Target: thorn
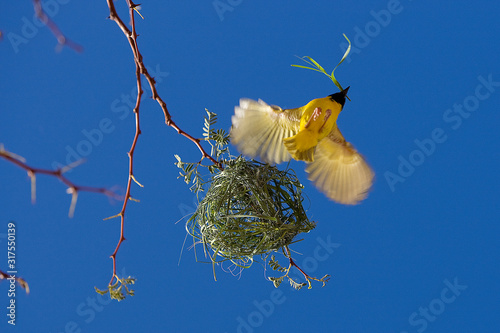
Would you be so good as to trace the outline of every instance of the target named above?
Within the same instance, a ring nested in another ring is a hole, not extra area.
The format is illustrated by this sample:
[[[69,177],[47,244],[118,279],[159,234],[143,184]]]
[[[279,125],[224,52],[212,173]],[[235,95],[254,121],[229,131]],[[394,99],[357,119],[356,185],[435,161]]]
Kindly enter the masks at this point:
[[[69,213],[69,217],[72,218],[73,218],[77,200],[78,196],[78,192],[73,186],[72,188],[68,188],[68,193],[72,193],[72,198]]]
[[[32,171],[28,171],[28,175],[31,179],[31,198],[32,204],[35,204],[36,202],[36,175]]]
[[[65,166],[60,169],[61,173],[64,173],[86,162],[86,159],[82,158]]]
[[[129,200],[136,202],[140,202],[140,200],[134,198],[130,196],[129,195]]]
[[[108,217],[103,219],[103,221],[119,217],[122,215],[120,214],[116,214],[116,215]]]
[[[138,185],[141,187],[145,187],[135,179],[134,175],[131,175],[132,180]]]

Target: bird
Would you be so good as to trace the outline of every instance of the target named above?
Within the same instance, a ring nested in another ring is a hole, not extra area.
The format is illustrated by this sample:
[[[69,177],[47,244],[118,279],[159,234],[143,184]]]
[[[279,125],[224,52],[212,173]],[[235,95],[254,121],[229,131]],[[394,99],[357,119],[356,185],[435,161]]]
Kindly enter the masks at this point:
[[[349,86],[347,88],[323,98],[314,99],[302,107],[291,109],[283,109],[275,105],[269,105],[260,99],[256,101],[248,98],[241,98],[232,118],[232,127],[230,133],[230,139],[240,153],[254,159],[258,157],[264,162],[274,165],[294,159],[305,162],[309,180],[322,192],[329,198],[336,202],[347,205],[355,205],[365,199],[373,183],[374,173],[362,155],[344,137],[337,126],[337,119],[344,106]]]

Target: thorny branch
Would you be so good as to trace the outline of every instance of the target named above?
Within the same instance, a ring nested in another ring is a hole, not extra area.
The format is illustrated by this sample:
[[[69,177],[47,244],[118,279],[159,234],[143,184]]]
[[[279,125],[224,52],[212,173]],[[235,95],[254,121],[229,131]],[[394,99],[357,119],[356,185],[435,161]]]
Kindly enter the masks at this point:
[[[31,195],[32,203],[35,203],[36,197],[36,174],[43,174],[56,177],[68,187],[67,193],[72,194],[72,199],[69,212],[69,217],[73,216],[79,191],[100,193],[112,198],[118,199],[122,197],[112,191],[105,188],[100,188],[76,185],[62,174],[81,162],[54,170],[35,168],[26,164],[25,159],[13,153],[6,151],[0,143],[0,157],[18,166],[27,171],[28,175],[31,179]],[[48,27],[56,38],[58,42],[57,50],[59,51],[62,47],[67,46],[79,53],[83,51],[82,47],[65,36],[58,27],[47,15],[44,10],[40,0],[33,0],[34,11],[38,19]],[[28,284],[24,279],[17,277],[16,280],[29,294],[29,288]],[[10,275],[0,270],[0,280],[10,278]],[[0,31],[0,40],[3,36],[2,30]]]
[[[111,286],[115,278],[118,279],[116,272],[116,255],[122,243],[125,239],[124,234],[124,223],[125,213],[128,201],[132,199],[130,195],[132,180],[141,186],[134,178],[133,170],[134,152],[139,135],[141,134],[139,118],[139,108],[143,92],[141,82],[141,74],[145,76],[152,92],[152,98],[158,102],[164,114],[166,125],[171,127],[176,130],[178,134],[182,135],[187,138],[195,144],[201,152],[202,156],[202,161],[205,157],[219,167],[223,166],[204,150],[200,143],[200,139],[195,138],[182,130],[172,119],[166,104],[157,92],[155,79],[150,75],[143,62],[143,57],[139,50],[137,42],[137,35],[135,27],[135,10],[139,7],[130,0],[126,0],[129,10],[130,22],[131,30],[127,27],[117,13],[113,0],[106,0],[110,11],[109,19],[115,22],[127,38],[133,53],[136,71],[137,88],[138,92],[134,111],[136,123],[136,130],[132,145],[128,153],[129,159],[129,173],[126,192],[123,204],[122,209],[115,217],[119,216],[121,220],[120,237],[114,252],[111,256],[113,263],[113,274],[109,284]]]
[[[77,197],[79,191],[100,193],[115,199],[119,199],[123,198],[113,191],[105,188],[101,188],[77,185],[64,176],[64,173],[82,162],[78,161],[72,164],[55,170],[36,168],[28,165],[25,161],[25,159],[4,149],[3,145],[0,144],[0,157],[18,166],[27,171],[28,175],[31,179],[31,193],[32,203],[35,203],[36,199],[36,174],[44,174],[58,178],[61,182],[67,186],[67,193],[72,194],[72,199],[68,216],[73,217],[76,204]]]
[[[164,114],[166,124],[176,130],[180,134],[186,137],[196,145],[202,154],[202,159],[206,158],[219,167],[222,165],[204,150],[200,143],[200,139],[195,138],[187,133],[177,126],[177,124],[173,121],[166,104],[157,92],[155,79],[150,75],[143,62],[143,58],[138,49],[137,42],[137,35],[135,29],[134,11],[138,6],[131,1],[127,0],[130,10],[130,14],[132,31],[129,30],[118,15],[115,8],[112,0],[106,0],[110,9],[110,14],[109,18],[114,21],[115,21],[127,38],[134,54],[134,59],[139,69],[141,74],[145,76],[152,92],[152,99],[156,100],[160,106]]]
[[[78,44],[67,38],[61,31],[58,27],[47,15],[43,9],[42,4],[40,0],[33,0],[35,14],[39,20],[47,26],[51,31],[56,38],[58,42],[57,50],[59,51],[62,47],[67,46],[79,53],[83,51],[83,47]]]

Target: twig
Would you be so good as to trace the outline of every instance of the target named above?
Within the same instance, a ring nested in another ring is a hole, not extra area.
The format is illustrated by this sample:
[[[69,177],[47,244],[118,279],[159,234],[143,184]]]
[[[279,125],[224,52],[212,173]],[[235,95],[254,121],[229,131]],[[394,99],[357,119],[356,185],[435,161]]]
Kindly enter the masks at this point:
[[[128,31],[127,35],[134,54],[134,58],[136,67],[136,79],[138,92],[136,102],[133,111],[135,115],[136,126],[136,130],[131,147],[128,153],[129,161],[129,172],[125,196],[122,208],[119,214],[121,220],[120,229],[120,237],[116,247],[111,257],[113,265],[113,274],[108,285],[112,285],[115,278],[118,280],[116,273],[116,256],[121,245],[125,239],[124,234],[124,223],[125,213],[128,202],[131,198],[131,188],[132,180],[139,184],[135,179],[133,172],[134,153],[138,138],[141,133],[140,126],[139,108],[143,92],[140,77],[141,73],[139,64],[141,60],[138,57],[139,53],[138,53],[136,41],[137,35],[135,31],[135,24],[133,12],[133,7],[130,7],[130,11],[131,23],[133,28],[133,32]],[[110,18],[113,18],[113,12],[116,14],[112,0],[108,0],[108,4],[110,7]],[[115,20],[119,26],[121,25],[128,30],[121,20],[116,16]]]
[[[15,277],[15,279],[20,286],[25,289],[26,293],[29,294],[29,292],[30,292],[28,283],[22,278],[18,277]],[[1,270],[0,271],[0,280],[4,279],[8,279],[12,277],[11,276]]]
[[[201,152],[202,156],[201,160],[207,158],[221,169],[223,166],[204,150],[200,143],[200,139],[195,138],[179,128],[173,120],[164,101],[159,95],[156,88],[156,81],[149,73],[143,62],[143,57],[139,50],[137,42],[137,35],[135,27],[135,17],[134,12],[138,6],[130,0],[126,0],[129,10],[131,30],[127,27],[119,16],[115,8],[113,0],[106,0],[110,11],[109,18],[117,24],[127,38],[130,46],[132,50],[136,67],[136,76],[138,93],[136,103],[134,110],[136,121],[136,130],[130,151],[128,152],[129,160],[129,175],[127,184],[127,188],[122,209],[116,216],[121,218],[121,224],[120,237],[114,252],[111,256],[113,263],[113,274],[109,284],[111,286],[115,278],[118,279],[116,272],[116,255],[122,243],[125,239],[124,234],[124,221],[127,204],[131,197],[130,193],[132,180],[136,182],[133,173],[133,155],[138,138],[141,133],[139,125],[139,108],[143,92],[142,88],[140,74],[144,75],[148,82],[152,93],[152,98],[158,102],[164,114],[166,125],[171,127],[176,130],[178,134],[182,135],[187,138],[195,144]]]
[[[323,278],[319,279],[311,276],[306,273],[296,264],[292,258],[291,253],[288,246],[285,246],[286,254],[289,260],[289,267],[287,271],[287,277],[289,271],[292,266],[297,268],[304,276],[308,283],[308,288],[311,289],[311,280],[313,280],[324,283],[323,284],[324,287],[325,283],[329,281],[330,277],[329,275],[325,275]]]
[[[79,191],[99,193],[103,194],[111,198],[119,199],[122,197],[109,189],[77,185],[64,176],[64,172],[65,172],[75,166],[70,165],[65,167],[54,170],[38,168],[35,168],[27,164],[24,159],[19,156],[4,149],[3,145],[0,144],[0,157],[14,164],[27,171],[28,175],[31,179],[32,187],[31,191],[32,203],[35,203],[36,199],[36,190],[35,186],[36,182],[36,174],[43,174],[55,177],[68,187],[67,192],[73,196],[72,203],[70,207],[70,211],[69,216],[72,217],[76,203],[76,198]]]
[[[291,253],[287,245],[286,248],[285,246],[287,256],[289,260],[290,266],[293,266],[297,268],[304,276],[307,279],[311,278],[308,274],[303,271],[294,261],[292,258]]]
[[[202,155],[202,159],[206,158],[219,167],[222,165],[209,154],[204,150],[200,143],[200,139],[195,138],[187,133],[177,126],[177,124],[173,121],[166,104],[157,92],[155,79],[149,73],[143,62],[143,58],[137,47],[137,35],[135,31],[134,10],[138,5],[129,0],[127,0],[130,10],[131,23],[132,27],[132,31],[130,31],[120,18],[117,13],[112,0],[107,0],[108,6],[110,9],[110,14],[109,18],[114,21],[115,21],[127,38],[134,54],[134,58],[140,69],[141,74],[145,76],[152,92],[152,99],[156,100],[160,106],[164,114],[166,124],[176,130],[179,134],[184,136],[194,143],[198,148]]]
[[[67,46],[79,53],[83,51],[83,47],[69,39],[64,35],[58,27],[47,15],[43,9],[42,4],[40,0],[33,0],[33,2],[35,13],[38,19],[48,27],[56,38],[58,42],[58,52],[62,47]]]

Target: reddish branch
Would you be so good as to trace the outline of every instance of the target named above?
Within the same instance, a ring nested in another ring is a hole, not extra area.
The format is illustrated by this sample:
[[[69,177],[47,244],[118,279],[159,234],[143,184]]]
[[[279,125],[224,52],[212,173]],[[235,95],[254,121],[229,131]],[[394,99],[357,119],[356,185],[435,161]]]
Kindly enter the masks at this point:
[[[285,247],[288,259],[289,259],[289,264],[294,267],[295,267],[303,274],[306,279],[310,279],[311,277],[306,273],[296,264],[292,258],[290,251],[288,247]]]
[[[132,180],[136,181],[133,174],[133,156],[139,135],[141,134],[139,123],[139,108],[143,92],[141,82],[141,73],[147,80],[152,93],[152,98],[158,102],[164,114],[166,124],[191,141],[198,147],[202,155],[202,160],[206,158],[216,165],[221,167],[220,163],[204,150],[200,143],[200,139],[195,138],[179,128],[173,120],[167,108],[166,104],[157,92],[155,79],[150,75],[144,64],[142,55],[139,51],[137,41],[137,35],[135,27],[135,10],[138,5],[134,4],[131,0],[127,0],[129,11],[131,30],[126,26],[117,13],[113,0],[106,0],[110,11],[109,18],[115,22],[127,38],[133,53],[136,70],[136,74],[137,88],[138,92],[134,111],[136,122],[136,130],[130,151],[128,152],[129,160],[129,173],[126,192],[123,204],[122,209],[118,215],[121,220],[120,237],[114,252],[111,256],[113,263],[113,275],[108,285],[112,285],[115,278],[117,278],[116,273],[116,255],[122,243],[125,239],[124,234],[124,221],[127,204],[131,197],[130,193],[131,189]]]
[[[289,246],[285,246],[286,254],[286,256],[289,260],[290,269],[292,267],[296,267],[304,276],[307,281],[308,281],[310,287],[310,280],[313,280],[323,282],[323,285],[324,287],[325,283],[329,281],[329,276],[327,275],[321,279],[320,279],[313,277],[312,277],[306,273],[296,264],[292,258],[290,251],[288,247]]]
[[[80,191],[88,192],[101,193],[111,198],[120,199],[122,197],[110,190],[105,188],[101,188],[86,186],[77,185],[64,176],[64,172],[71,168],[70,166],[65,167],[54,170],[35,168],[27,164],[19,157],[5,150],[0,145],[0,157],[14,164],[27,171],[29,177],[34,181],[36,174],[43,174],[55,177],[68,187],[67,192],[73,195],[74,199]],[[69,215],[72,217],[74,208],[75,201],[73,200]],[[35,202],[34,189],[32,189],[32,201]]]
[[[15,277],[15,279],[19,285],[24,288],[27,294],[29,294],[29,287],[27,282],[23,279],[19,277]],[[4,279],[8,279],[12,276],[8,274],[0,270],[0,280]]]
[[[43,9],[42,4],[40,0],[33,0],[33,2],[35,13],[38,19],[48,27],[56,38],[58,42],[58,49],[59,49],[65,46],[69,47],[77,52],[82,52],[83,50],[82,46],[74,42],[66,37],[65,36],[58,27],[47,15]]]
[[[206,158],[216,165],[221,167],[220,163],[216,161],[213,157],[204,150],[200,143],[200,139],[195,138],[179,128],[173,120],[164,101],[159,95],[156,88],[156,81],[149,73],[144,65],[142,56],[138,49],[137,42],[137,35],[135,31],[134,9],[138,6],[131,1],[127,0],[130,10],[132,31],[130,31],[120,18],[117,13],[112,0],[106,0],[110,9],[110,14],[109,18],[114,21],[115,21],[127,38],[134,54],[134,58],[137,66],[139,67],[140,73],[146,77],[152,92],[152,98],[158,102],[164,114],[166,124],[176,130],[180,134],[186,137],[196,145],[202,154],[202,158]]]

